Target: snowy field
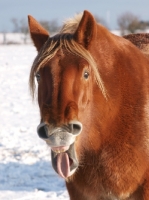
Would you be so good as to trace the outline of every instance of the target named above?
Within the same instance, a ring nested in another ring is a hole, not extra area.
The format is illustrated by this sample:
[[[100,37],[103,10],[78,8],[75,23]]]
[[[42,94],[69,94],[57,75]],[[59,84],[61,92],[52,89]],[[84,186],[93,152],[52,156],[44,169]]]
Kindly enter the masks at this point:
[[[32,62],[36,54],[35,48],[29,45],[17,45],[5,46],[1,45],[0,48],[0,200],[65,200],[69,200],[65,185],[64,180],[57,176],[51,165],[50,159],[50,150],[42,140],[37,137],[36,128],[39,122],[39,115],[37,103],[32,101],[29,93],[28,82],[29,73]]]

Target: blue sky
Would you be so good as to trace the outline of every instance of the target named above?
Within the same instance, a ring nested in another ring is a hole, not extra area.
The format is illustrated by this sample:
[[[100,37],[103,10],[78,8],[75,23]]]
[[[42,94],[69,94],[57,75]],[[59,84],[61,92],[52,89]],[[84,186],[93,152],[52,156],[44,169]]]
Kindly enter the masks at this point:
[[[33,16],[38,20],[48,20],[57,19],[61,23],[66,19],[70,17],[74,16],[75,13],[82,12],[83,10],[87,10],[94,14],[95,14],[104,19],[107,23],[110,29],[117,29],[117,17],[126,12],[131,12],[139,17],[143,20],[149,21],[149,0],[0,0],[0,31],[7,31],[7,32],[12,30],[12,25],[11,20],[12,18],[23,19],[27,20],[27,15],[29,14]]]

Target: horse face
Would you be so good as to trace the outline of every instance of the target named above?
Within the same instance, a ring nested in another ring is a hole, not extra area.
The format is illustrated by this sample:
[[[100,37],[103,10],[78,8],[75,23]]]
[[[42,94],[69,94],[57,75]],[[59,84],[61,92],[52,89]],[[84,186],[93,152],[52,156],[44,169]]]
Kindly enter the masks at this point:
[[[96,25],[93,17],[88,17],[88,12],[85,12],[85,14],[82,18],[80,24],[75,27],[76,31],[75,32],[71,31],[65,34],[65,29],[62,34],[57,35],[52,38],[49,38],[49,34],[33,17],[29,16],[29,27],[32,40],[39,53],[33,64],[30,76],[30,84],[32,92],[34,87],[33,81],[34,73],[37,72],[37,78],[40,78],[38,90],[38,99],[41,116],[41,122],[37,128],[37,131],[40,138],[44,139],[51,148],[52,160],[53,167],[58,174],[65,178],[74,173],[78,165],[78,159],[81,163],[81,155],[84,148],[81,144],[85,142],[86,144],[86,134],[91,127],[94,116],[91,117],[91,111],[93,107],[97,110],[93,104],[93,90],[100,87],[102,92],[98,92],[102,95],[103,91],[103,85],[94,60],[90,54],[89,50],[93,41],[96,43]],[[50,59],[45,59],[46,56],[49,56],[50,51]],[[87,147],[90,143],[92,146],[92,142],[87,142]],[[42,63],[43,59],[47,62]],[[97,94],[94,90],[94,96]],[[97,141],[97,146],[99,146],[99,142]],[[39,63],[43,65],[38,66]],[[90,131],[94,134],[96,132]],[[36,69],[39,69],[38,73]]]
[[[81,133],[83,127],[84,121],[84,115],[88,109],[89,104],[91,96],[91,70],[87,62],[83,59],[66,51],[59,51],[44,67],[39,70],[38,75],[38,79],[40,75],[40,78],[38,88],[38,99],[41,115],[41,122],[37,129],[38,134],[40,138],[44,139],[51,148],[52,162],[54,168],[56,172],[64,178],[69,176],[74,172],[78,165],[77,154],[76,156],[75,145],[77,136]]]

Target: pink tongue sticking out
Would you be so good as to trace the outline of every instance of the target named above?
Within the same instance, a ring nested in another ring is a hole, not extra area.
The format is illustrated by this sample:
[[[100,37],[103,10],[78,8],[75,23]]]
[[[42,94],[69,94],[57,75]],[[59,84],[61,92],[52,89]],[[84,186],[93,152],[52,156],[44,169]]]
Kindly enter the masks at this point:
[[[57,156],[57,170],[59,175],[64,178],[67,178],[70,173],[70,167],[69,158],[67,153],[59,153]]]

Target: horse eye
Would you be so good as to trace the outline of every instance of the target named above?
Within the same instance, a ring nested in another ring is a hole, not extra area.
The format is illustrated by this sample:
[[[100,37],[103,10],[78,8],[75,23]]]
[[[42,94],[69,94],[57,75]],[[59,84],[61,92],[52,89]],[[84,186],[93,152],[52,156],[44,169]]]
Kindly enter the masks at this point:
[[[89,73],[87,72],[84,73],[84,78],[87,79],[88,79],[89,75]]]
[[[36,73],[36,76],[35,74],[37,82],[41,81],[40,80],[40,74],[38,73]]]

